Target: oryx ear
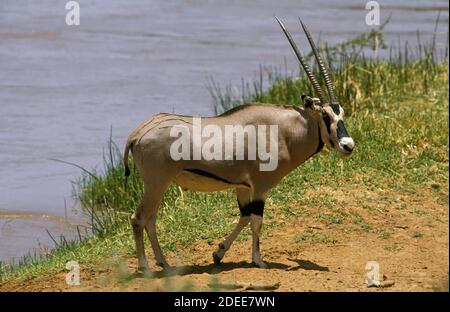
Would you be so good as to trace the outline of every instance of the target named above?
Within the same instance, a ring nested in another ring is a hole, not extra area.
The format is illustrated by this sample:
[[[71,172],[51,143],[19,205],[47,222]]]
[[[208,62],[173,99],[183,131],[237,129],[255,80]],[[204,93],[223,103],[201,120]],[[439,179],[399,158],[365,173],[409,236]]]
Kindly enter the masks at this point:
[[[313,98],[307,95],[302,95],[301,97],[303,101],[304,105],[305,108],[321,112],[322,111],[322,107],[320,104],[320,100],[317,98]]]

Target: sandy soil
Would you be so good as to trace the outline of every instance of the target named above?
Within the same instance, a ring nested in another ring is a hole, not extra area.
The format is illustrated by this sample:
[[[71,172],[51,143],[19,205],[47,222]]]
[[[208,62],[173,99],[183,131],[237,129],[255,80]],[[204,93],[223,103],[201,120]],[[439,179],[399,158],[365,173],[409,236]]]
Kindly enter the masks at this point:
[[[152,255],[148,254],[153,272],[152,278],[135,273],[137,264],[135,258],[119,259],[113,266],[109,265],[94,271],[82,270],[80,286],[67,286],[65,282],[65,273],[24,281],[10,281],[0,286],[0,291],[166,291],[189,290],[212,290],[208,285],[214,281],[248,283],[269,285],[280,284],[276,291],[448,291],[449,246],[448,205],[437,203],[430,192],[402,198],[408,207],[402,210],[391,208],[383,209],[383,213],[375,213],[364,218],[370,218],[374,226],[380,225],[391,233],[386,238],[372,231],[342,230],[343,226],[337,227],[306,217],[288,219],[283,226],[274,229],[262,238],[261,247],[263,258],[269,266],[269,270],[251,267],[251,240],[235,242],[219,266],[213,265],[211,255],[220,239],[212,245],[202,242],[177,255],[169,255],[169,262],[175,266],[175,272],[168,276],[151,263]],[[365,268],[368,261],[378,261],[382,275],[395,282],[394,286],[383,288],[368,288],[364,281],[367,272]],[[298,234],[307,230],[311,233],[317,232],[332,237],[335,242],[319,242],[312,240],[298,240]],[[417,214],[425,208],[428,214]],[[359,208],[361,214],[366,212]]]

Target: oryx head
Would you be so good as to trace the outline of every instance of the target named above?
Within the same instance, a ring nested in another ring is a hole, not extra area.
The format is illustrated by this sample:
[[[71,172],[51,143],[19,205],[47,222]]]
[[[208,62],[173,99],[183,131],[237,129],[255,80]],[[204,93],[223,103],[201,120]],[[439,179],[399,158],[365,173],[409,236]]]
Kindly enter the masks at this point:
[[[311,46],[313,53],[318,64],[320,72],[324,79],[327,89],[329,98],[325,97],[320,85],[312,72],[303,56],[302,52],[300,51],[282,22],[275,16],[294,51],[307,76],[310,80],[318,98],[314,98],[309,96],[301,96],[306,109],[311,110],[318,120],[320,129],[321,136],[323,141],[329,148],[333,148],[344,155],[350,155],[354,148],[355,143],[346,130],[343,119],[344,115],[344,111],[338,101],[334,93],[332,81],[328,73],[323,61],[305,24],[300,20],[302,27]]]

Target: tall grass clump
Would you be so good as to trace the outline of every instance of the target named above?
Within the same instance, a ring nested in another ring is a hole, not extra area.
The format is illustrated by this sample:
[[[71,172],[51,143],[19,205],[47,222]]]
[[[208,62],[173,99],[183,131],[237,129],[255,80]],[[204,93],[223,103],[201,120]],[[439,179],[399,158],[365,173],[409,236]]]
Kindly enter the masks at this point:
[[[379,28],[367,33],[363,33],[354,38],[331,47],[326,44],[320,46],[319,50],[324,57],[329,68],[334,84],[335,92],[339,101],[344,106],[347,115],[352,115],[358,108],[384,111],[392,109],[389,99],[400,99],[405,96],[413,96],[432,95],[437,82],[446,80],[448,63],[448,43],[441,49],[437,48],[435,35],[430,43],[426,44],[422,43],[418,32],[417,45],[413,48],[406,42],[402,45],[388,47],[384,41],[382,30],[390,19],[387,19]],[[243,103],[254,102],[298,105],[301,101],[301,94],[314,94],[313,88],[302,69],[294,76],[277,68],[260,66],[257,78],[250,82],[242,80],[240,86],[233,86],[229,85],[222,89],[212,78],[208,87],[214,101],[216,113],[221,113]],[[324,86],[323,78],[318,71],[312,52],[307,55],[317,78]],[[386,57],[378,57],[378,53],[373,51],[385,51]]]

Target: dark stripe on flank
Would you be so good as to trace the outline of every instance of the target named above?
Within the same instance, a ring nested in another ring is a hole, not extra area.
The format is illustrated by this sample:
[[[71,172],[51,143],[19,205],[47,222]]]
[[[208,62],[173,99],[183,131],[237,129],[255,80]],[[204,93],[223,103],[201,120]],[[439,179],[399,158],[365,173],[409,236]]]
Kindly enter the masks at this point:
[[[350,137],[348,133],[342,120],[339,120],[337,124],[337,135],[338,139],[340,139],[344,137]]]
[[[265,206],[265,202],[261,200],[258,200],[251,202],[244,206],[243,206],[238,202],[240,210],[241,216],[249,216],[252,214],[263,216],[264,206]]]
[[[246,183],[234,183],[229,181],[225,179],[208,172],[204,171],[200,169],[184,169],[184,171],[186,171],[202,176],[213,179],[219,181],[229,184],[235,185],[238,184],[245,185],[249,187],[251,186]]]

